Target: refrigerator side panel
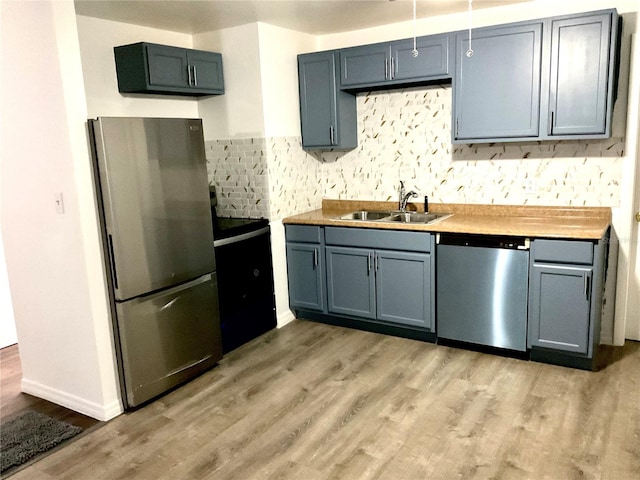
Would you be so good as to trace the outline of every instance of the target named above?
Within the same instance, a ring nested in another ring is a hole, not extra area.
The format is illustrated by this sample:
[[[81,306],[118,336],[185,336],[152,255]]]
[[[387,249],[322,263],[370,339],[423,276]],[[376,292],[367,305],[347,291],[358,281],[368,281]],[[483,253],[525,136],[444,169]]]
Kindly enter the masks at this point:
[[[110,258],[116,299],[121,301],[192,279],[215,270],[213,235],[201,120],[195,119],[103,118],[94,121],[96,149],[106,228],[106,246]]]
[[[155,294],[117,303],[117,317],[122,355],[126,407],[135,407],[188,380],[199,373],[209,368],[222,358],[222,354],[216,273],[206,275],[192,282]]]

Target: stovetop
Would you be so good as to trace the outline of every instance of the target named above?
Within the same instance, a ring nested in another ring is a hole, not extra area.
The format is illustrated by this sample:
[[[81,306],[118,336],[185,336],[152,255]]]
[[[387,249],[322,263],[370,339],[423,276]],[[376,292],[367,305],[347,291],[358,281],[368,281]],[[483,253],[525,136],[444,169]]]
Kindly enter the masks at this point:
[[[257,219],[234,217],[218,217],[214,215],[213,220],[214,239],[218,240],[235,236],[261,229],[269,224],[268,220],[263,218]]]

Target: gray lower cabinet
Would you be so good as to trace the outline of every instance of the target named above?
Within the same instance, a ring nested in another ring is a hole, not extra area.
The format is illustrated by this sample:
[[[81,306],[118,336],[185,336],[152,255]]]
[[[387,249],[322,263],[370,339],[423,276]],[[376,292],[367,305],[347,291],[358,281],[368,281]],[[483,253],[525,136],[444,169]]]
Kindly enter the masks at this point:
[[[534,264],[531,273],[531,284],[529,330],[529,337],[530,345],[559,350],[586,354],[588,349],[591,296],[590,288],[593,268],[563,265],[546,265]]]
[[[494,139],[537,137],[539,132],[540,74],[542,50],[542,22],[477,29],[473,31],[472,40],[473,56],[466,56],[469,46],[468,33],[462,31],[456,35],[456,61],[453,88],[454,99],[452,132],[454,142],[463,143]]]
[[[435,273],[432,252],[433,238],[429,233],[381,231],[361,229],[327,228],[326,260],[328,312],[351,317],[356,317],[433,330]],[[404,251],[387,249],[393,245],[419,251]],[[362,248],[351,245],[361,245],[377,248]],[[347,245],[335,245],[331,243],[342,243]]]
[[[431,329],[431,305],[429,292],[431,291],[431,254],[420,253],[326,246],[328,311],[337,314],[373,319]]]
[[[287,225],[285,230],[286,234],[286,248],[289,294],[289,304],[292,309],[301,309],[322,312],[326,312],[325,270],[324,272],[325,258],[322,227]]]
[[[222,57],[219,53],[175,47],[144,42],[115,47],[114,51],[119,93],[141,93],[196,96],[224,94],[224,83],[222,63]]]
[[[591,361],[594,357],[595,349],[599,343],[599,336],[602,307],[607,238],[597,241],[536,239],[532,241],[529,288],[528,344],[531,349],[532,359],[550,360],[554,363],[567,363],[559,360],[570,360],[569,365],[590,368],[589,361],[580,365],[580,359]]]
[[[356,99],[354,95],[338,90],[338,81],[339,71],[337,65],[338,53],[333,51],[298,55],[298,61],[299,86],[302,145],[304,149],[354,149],[357,145]]]

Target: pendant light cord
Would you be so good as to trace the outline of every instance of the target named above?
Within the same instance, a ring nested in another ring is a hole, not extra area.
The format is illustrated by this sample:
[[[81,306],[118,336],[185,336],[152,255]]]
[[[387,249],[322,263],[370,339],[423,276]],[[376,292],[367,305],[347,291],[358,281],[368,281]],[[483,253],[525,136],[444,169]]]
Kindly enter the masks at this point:
[[[471,57],[473,56],[474,52],[472,48],[472,1],[474,0],[468,0],[468,48],[466,52],[466,56],[470,58]]]
[[[416,6],[417,0],[413,0],[413,46],[412,55],[415,59],[419,54],[418,50],[417,49],[417,45],[416,18]]]

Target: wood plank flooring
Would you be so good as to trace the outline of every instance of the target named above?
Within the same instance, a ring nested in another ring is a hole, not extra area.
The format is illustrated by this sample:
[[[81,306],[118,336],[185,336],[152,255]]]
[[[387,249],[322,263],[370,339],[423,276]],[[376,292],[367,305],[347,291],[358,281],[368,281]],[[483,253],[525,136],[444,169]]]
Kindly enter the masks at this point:
[[[608,366],[599,372],[586,372],[299,320],[266,334],[227,355],[218,366],[179,389],[134,412],[120,416],[16,474],[11,479],[214,479],[218,480],[279,479],[587,479],[638,480],[640,472],[640,343],[628,342],[624,348],[614,349]]]

